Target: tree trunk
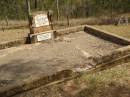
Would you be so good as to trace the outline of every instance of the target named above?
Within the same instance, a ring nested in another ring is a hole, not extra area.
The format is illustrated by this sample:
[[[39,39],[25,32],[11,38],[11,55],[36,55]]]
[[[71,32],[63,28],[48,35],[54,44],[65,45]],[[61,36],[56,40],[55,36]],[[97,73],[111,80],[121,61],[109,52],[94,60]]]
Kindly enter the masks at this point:
[[[31,24],[30,15],[31,11],[30,6],[30,1],[28,0],[26,0],[26,7],[28,19],[28,23],[30,30],[30,34],[31,32]]]
[[[15,6],[16,14],[16,18],[19,20],[20,19],[18,11],[18,5],[16,1],[14,2]]]
[[[111,3],[111,10],[110,8],[111,12],[111,19],[113,19],[113,1],[111,0],[110,5]]]
[[[85,0],[82,0],[83,8],[83,17],[86,17],[86,7]]]
[[[35,9],[37,9],[37,0],[35,0]]]
[[[59,0],[56,0],[57,10],[57,19],[59,22],[59,14],[60,16],[59,9]]]
[[[28,17],[28,19],[29,19],[31,11],[29,10],[31,10],[30,7],[30,1],[28,0],[26,0],[26,9]]]

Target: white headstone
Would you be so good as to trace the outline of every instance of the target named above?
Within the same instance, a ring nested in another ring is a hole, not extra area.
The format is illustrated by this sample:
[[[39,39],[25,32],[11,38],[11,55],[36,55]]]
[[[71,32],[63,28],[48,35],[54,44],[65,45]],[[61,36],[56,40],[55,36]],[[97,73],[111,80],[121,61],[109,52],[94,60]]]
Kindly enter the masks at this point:
[[[49,21],[47,15],[45,14],[39,14],[41,15],[36,15],[35,18],[35,27],[48,26],[49,25]]]
[[[46,33],[45,33],[37,35],[37,40],[40,41],[52,39],[52,33],[50,32]]]

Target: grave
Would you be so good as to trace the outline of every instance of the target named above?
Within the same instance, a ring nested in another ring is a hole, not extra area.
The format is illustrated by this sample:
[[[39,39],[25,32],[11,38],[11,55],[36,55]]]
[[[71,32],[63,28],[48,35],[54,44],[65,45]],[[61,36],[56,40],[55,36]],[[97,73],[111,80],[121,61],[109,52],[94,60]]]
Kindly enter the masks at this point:
[[[90,26],[85,25],[87,26],[74,27],[62,30],[59,30],[55,33],[57,33],[57,38],[54,39],[55,43],[37,43],[29,45],[25,45],[18,47],[6,49],[0,51],[0,97],[10,97],[19,93],[21,93],[41,86],[45,86],[54,82],[67,80],[76,77],[80,76],[82,73],[91,71],[97,69],[102,69],[98,67],[105,66],[109,66],[112,62],[116,63],[121,61],[122,63],[122,58],[126,63],[126,58],[129,62],[130,56],[130,46],[127,46],[130,44],[130,40],[125,39],[108,33]],[[38,37],[38,34],[36,34],[36,37]]]
[[[125,24],[123,25],[128,25],[129,23],[128,17],[122,16],[119,18],[118,25]]]
[[[34,43],[43,41],[48,40],[52,40],[53,38],[53,34],[54,30],[53,32],[51,25],[51,22],[49,18],[49,15],[47,13],[43,12],[34,12],[36,13],[32,13],[30,16],[30,35],[31,43]]]

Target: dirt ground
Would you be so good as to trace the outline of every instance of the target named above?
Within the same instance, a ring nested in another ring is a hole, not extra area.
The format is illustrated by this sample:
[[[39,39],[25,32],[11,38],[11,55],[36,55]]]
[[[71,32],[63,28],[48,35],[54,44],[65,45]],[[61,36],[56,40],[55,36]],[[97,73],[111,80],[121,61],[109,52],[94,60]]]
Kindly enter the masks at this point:
[[[126,64],[121,65],[114,67],[114,68],[99,72],[99,73],[88,74],[84,74],[82,77],[72,80],[66,82],[53,85],[48,87],[44,87],[42,86],[36,89],[19,94],[12,97],[130,97],[130,80],[129,76],[130,72],[129,73],[130,67],[130,63],[128,63]]]
[[[22,81],[23,79],[27,79],[32,77],[31,75],[35,76],[38,74],[44,74],[53,73],[53,71],[60,70],[67,68],[72,68],[79,65],[86,64],[86,56],[91,57],[95,56],[99,57],[112,51],[115,49],[122,47],[118,45],[95,37],[85,33],[79,32],[75,34],[75,35],[71,34],[62,38],[57,39],[55,43],[51,42],[50,44],[46,43],[42,44],[43,43],[38,43],[34,45],[28,45],[1,50],[0,53],[0,80],[5,80],[14,81],[10,83],[14,83],[18,81],[18,80]],[[94,74],[84,75],[80,78],[60,84],[55,85],[45,88],[46,87],[42,87],[14,96],[15,97],[130,97],[130,89],[129,82],[130,84],[129,72],[130,68],[129,63],[125,65],[127,66],[118,66],[110,70],[108,70],[98,73]],[[29,29],[25,28],[20,29],[16,28],[18,29],[10,29],[0,30],[0,43],[3,42],[11,41],[13,40],[20,39],[27,36],[29,32]],[[112,33],[125,37],[129,39],[130,37],[130,25],[127,26],[123,25],[119,26],[109,25],[95,25],[95,27],[105,30],[111,33]],[[61,24],[60,28],[64,28],[64,24],[63,27]],[[60,27],[56,27],[57,30]],[[90,62],[89,59],[88,62]]]
[[[68,69],[79,68],[85,65],[86,67],[91,68],[93,67],[89,64],[90,62],[89,58],[95,57],[99,57],[109,53],[116,49],[121,47],[121,46],[116,44],[99,38],[86,33],[87,32],[81,31],[79,32],[73,33],[65,36],[63,37],[58,38],[54,41],[52,41],[48,43],[40,43],[29,45],[25,45],[23,46],[6,49],[0,51],[0,80],[9,80],[13,81],[13,82],[6,85],[2,86],[2,88],[7,87],[11,84],[13,83],[13,84],[31,79],[31,80],[37,76],[42,75],[40,74],[47,75],[52,74],[58,71],[60,71]]]
[[[28,36],[29,32],[29,28],[28,30],[26,26],[26,28],[22,27],[23,28],[19,28],[15,29],[17,28],[13,29],[5,29],[4,32],[1,28],[0,33],[0,43],[4,42],[11,41],[18,39],[21,39]],[[107,31],[111,33],[116,34],[120,36],[122,36],[129,39],[130,37],[130,25],[121,25],[117,26],[113,25],[93,25],[96,27],[103,30]],[[62,25],[58,25],[60,26],[55,26],[55,29],[59,29],[60,27],[60,29],[68,27],[69,26]]]

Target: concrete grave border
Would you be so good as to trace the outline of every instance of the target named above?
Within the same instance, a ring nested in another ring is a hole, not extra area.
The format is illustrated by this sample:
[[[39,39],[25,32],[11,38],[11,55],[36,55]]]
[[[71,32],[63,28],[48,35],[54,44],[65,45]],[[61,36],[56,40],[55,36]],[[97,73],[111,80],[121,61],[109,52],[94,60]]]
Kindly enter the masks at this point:
[[[98,58],[94,58],[95,63],[96,63],[95,67],[89,70],[83,71],[82,72],[76,71],[76,68],[65,70],[60,71],[48,76],[40,75],[35,78],[32,80],[31,81],[29,80],[25,82],[20,83],[18,82],[14,85],[12,85],[7,88],[1,88],[0,91],[0,97],[10,97],[19,93],[20,93],[36,88],[41,86],[42,85],[48,86],[47,85],[56,81],[63,81],[80,76],[83,72],[87,73],[98,70],[102,70],[102,66],[103,68],[109,66],[111,65],[109,64],[119,64],[123,62],[130,62],[130,40],[124,38],[116,35],[111,34],[105,31],[95,28],[91,26],[85,25],[82,26],[72,27],[71,28],[63,29],[55,31],[56,36],[59,36],[71,33],[75,33],[75,32],[83,30],[87,32],[85,33],[89,33],[102,38],[106,40],[108,40],[108,39],[113,42],[115,42],[126,47],[120,48],[115,50],[109,54],[102,56]],[[5,43],[1,44],[0,48],[5,48],[15,46],[26,43],[27,38],[20,40],[18,40],[13,42]],[[2,46],[4,47],[1,47]]]
[[[114,63],[114,66],[123,62],[130,62],[130,46],[129,46],[122,48],[118,49],[107,55],[103,56],[99,58],[95,58],[96,62],[96,67],[92,68],[92,69],[80,72],[76,71],[75,68],[61,71],[57,72],[54,74],[47,76],[40,75],[36,77],[32,80],[31,81],[29,80],[25,82],[20,83],[18,82],[14,85],[9,86],[11,87],[5,88],[1,88],[0,91],[0,96],[3,97],[10,97],[19,93],[21,93],[29,90],[34,89],[41,86],[41,85],[45,85],[45,87],[49,85],[51,83],[56,82],[54,81],[62,82],[66,80],[67,80],[81,76],[83,73],[87,73],[91,72],[100,71],[104,69],[104,65],[106,67],[110,67],[112,63],[113,65]],[[116,63],[118,64],[115,64]]]
[[[87,33],[94,35],[101,38],[109,41],[114,42],[121,45],[130,45],[130,40],[120,36],[113,34],[103,30],[96,28],[92,26],[86,25],[84,29]]]
[[[71,33],[74,33],[79,31],[83,31],[83,30],[90,34],[92,34],[102,38],[106,40],[107,40],[123,45],[130,45],[130,40],[120,36],[112,34],[106,31],[98,29],[92,26],[86,25],[80,25],[82,26],[70,27],[65,29],[55,30],[54,33],[55,36],[59,36]],[[8,48],[22,45],[26,44],[30,44],[30,42],[31,42],[29,37],[26,37],[22,39],[16,39],[18,40],[11,41],[0,43],[0,50]]]
[[[31,42],[30,37],[25,37],[22,39],[17,39],[13,41],[9,41],[1,43],[0,44],[0,50],[4,49],[18,46],[26,44],[30,44]],[[71,33],[75,33],[73,32],[84,30],[85,25],[81,26],[79,26],[67,28],[66,29],[56,30],[54,32],[55,36],[58,36]]]

